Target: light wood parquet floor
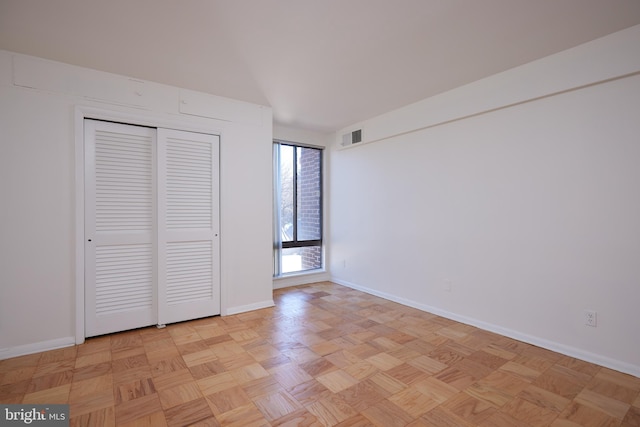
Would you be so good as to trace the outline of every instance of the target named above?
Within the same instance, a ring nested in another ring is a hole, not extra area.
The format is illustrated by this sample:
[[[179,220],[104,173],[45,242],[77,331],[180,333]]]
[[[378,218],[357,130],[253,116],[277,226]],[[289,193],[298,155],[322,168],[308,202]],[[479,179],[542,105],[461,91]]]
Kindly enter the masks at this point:
[[[82,345],[0,361],[0,403],[69,403],[72,426],[354,426],[411,427],[523,426],[640,426],[640,379],[327,282],[274,291],[275,307],[231,316],[207,318],[168,326],[165,330],[152,327],[89,339]]]

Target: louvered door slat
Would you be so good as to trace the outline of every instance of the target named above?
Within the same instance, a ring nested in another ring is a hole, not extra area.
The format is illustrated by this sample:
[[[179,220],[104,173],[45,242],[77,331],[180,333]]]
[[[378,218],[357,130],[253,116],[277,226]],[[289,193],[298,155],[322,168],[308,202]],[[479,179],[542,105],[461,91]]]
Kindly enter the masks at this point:
[[[107,210],[105,203],[97,203],[96,208],[96,232],[117,231],[122,229],[147,231],[153,228],[153,205],[150,201],[146,203],[141,203],[139,197],[149,196],[153,192],[152,141],[151,136],[144,136],[128,135],[121,132],[106,131],[98,129],[95,133],[95,167],[96,173],[95,186],[95,195],[97,200],[101,200],[105,196],[109,196],[112,202]],[[125,175],[124,171],[134,172]]]
[[[197,300],[204,297],[212,299],[212,288],[213,264],[211,242],[167,243],[167,303],[171,305],[181,301]],[[196,272],[201,273],[195,276]]]
[[[165,141],[166,157],[166,208],[168,213],[180,212],[180,215],[167,215],[166,225],[168,229],[201,228],[211,228],[213,218],[212,205],[213,190],[212,173],[212,166],[213,146],[211,142],[206,140],[194,140],[188,139],[191,135],[179,138],[168,136]],[[186,203],[184,198],[185,194],[191,196],[192,200],[199,204],[200,208],[196,210],[190,203]]]

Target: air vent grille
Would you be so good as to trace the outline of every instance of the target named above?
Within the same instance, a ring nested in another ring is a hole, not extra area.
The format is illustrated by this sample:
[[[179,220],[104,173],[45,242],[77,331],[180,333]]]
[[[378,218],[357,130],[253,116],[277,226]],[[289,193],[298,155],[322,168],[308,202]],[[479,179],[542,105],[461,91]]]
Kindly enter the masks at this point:
[[[361,142],[362,140],[362,129],[358,129],[342,135],[342,139],[341,146],[344,147],[350,146]]]
[[[352,144],[358,143],[362,141],[362,130],[360,129],[353,131],[351,135],[352,135]]]

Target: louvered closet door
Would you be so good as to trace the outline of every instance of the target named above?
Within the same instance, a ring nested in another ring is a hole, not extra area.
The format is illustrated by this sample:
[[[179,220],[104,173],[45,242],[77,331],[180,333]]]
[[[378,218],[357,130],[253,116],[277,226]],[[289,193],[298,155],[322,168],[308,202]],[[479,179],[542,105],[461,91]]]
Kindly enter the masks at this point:
[[[158,287],[159,323],[163,324],[220,314],[219,223],[219,137],[212,135],[164,129],[158,129],[158,205],[158,239],[159,279]]]
[[[156,226],[155,141],[156,129],[89,120],[85,120],[85,330],[86,337],[157,324],[157,287],[156,283],[157,257],[155,246]]]

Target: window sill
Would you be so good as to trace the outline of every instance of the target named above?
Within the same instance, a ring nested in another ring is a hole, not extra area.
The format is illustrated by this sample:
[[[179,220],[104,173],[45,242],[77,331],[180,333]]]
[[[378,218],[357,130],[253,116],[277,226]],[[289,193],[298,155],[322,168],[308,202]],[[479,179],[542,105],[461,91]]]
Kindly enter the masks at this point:
[[[329,280],[330,276],[328,272],[323,268],[320,269],[310,270],[300,272],[288,273],[275,277],[273,277],[273,288],[276,289],[312,283]]]

